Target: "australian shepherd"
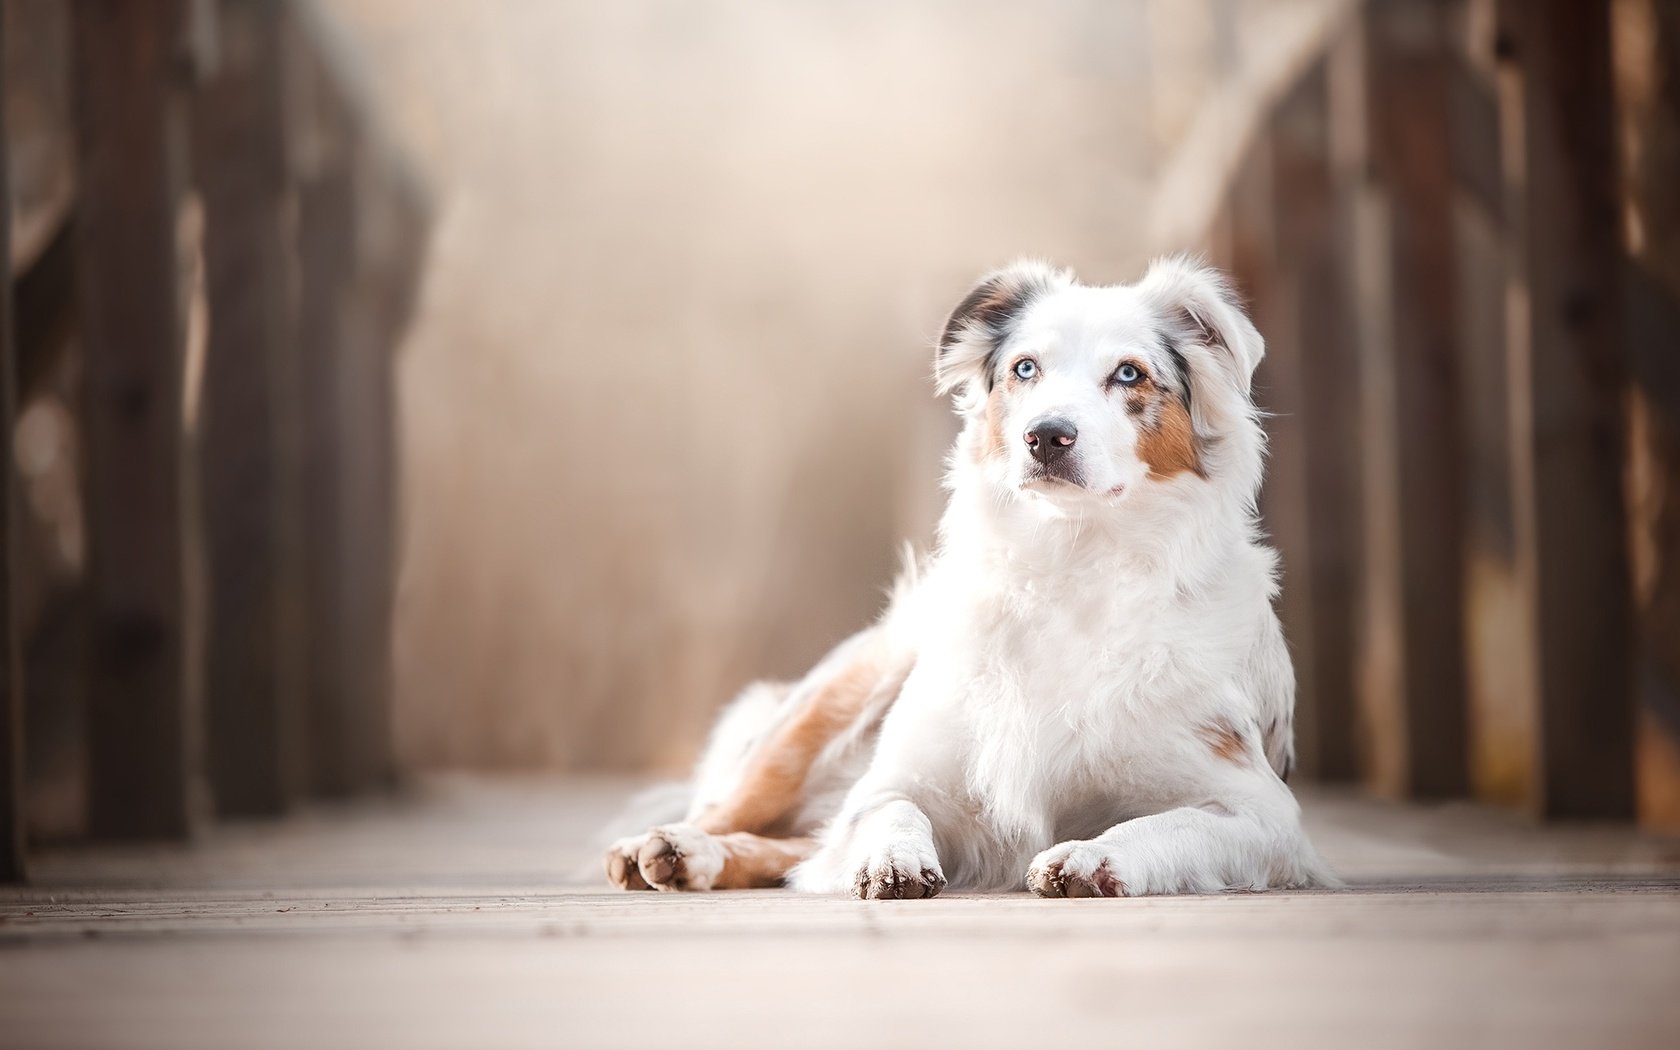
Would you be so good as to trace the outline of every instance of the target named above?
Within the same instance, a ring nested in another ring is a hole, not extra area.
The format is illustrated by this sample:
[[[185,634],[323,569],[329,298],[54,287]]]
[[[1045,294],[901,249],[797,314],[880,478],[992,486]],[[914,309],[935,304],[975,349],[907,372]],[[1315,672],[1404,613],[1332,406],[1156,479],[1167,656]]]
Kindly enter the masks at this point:
[[[964,425],[948,460],[948,500],[932,557],[906,569],[879,621],[838,646],[797,684],[753,684],[723,713],[693,776],[685,819],[613,843],[605,859],[609,879],[625,889],[697,890],[773,886],[870,898],[926,898],[945,890],[1029,890],[1043,897],[1128,896],[1334,885],[1335,880],[1302,831],[1299,806],[1286,784],[1293,762],[1294,673],[1276,614],[1276,557],[1261,538],[1255,502],[1263,474],[1264,438],[1250,386],[1264,343],[1221,273],[1176,257],[1156,262],[1136,284],[1093,287],[1052,266],[1023,262],[984,277],[955,308],[938,343],[935,371],[939,392],[951,394]]]

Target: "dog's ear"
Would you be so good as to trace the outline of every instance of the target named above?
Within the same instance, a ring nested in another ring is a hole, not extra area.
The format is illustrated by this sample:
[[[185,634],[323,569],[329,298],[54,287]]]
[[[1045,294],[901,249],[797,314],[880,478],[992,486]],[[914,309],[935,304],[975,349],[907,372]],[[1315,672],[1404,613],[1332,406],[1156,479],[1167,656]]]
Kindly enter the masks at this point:
[[[958,303],[945,325],[938,344],[935,373],[938,392],[945,395],[963,383],[979,380],[987,390],[991,386],[997,353],[1025,309],[1037,297],[1053,289],[1072,283],[1072,275],[1041,262],[1021,261],[987,275]]]
[[[1222,272],[1183,257],[1170,257],[1155,261],[1137,288],[1153,306],[1168,330],[1164,333],[1178,351],[1192,360],[1192,378],[1200,371],[1203,382],[1223,380],[1245,402],[1250,398],[1253,374],[1264,354],[1264,341],[1244,309],[1228,278]]]

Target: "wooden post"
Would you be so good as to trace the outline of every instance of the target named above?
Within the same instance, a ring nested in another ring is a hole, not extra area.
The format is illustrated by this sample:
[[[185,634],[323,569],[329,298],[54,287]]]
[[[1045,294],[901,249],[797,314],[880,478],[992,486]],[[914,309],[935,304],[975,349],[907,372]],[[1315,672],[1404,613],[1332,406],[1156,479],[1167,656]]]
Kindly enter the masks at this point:
[[[1517,77],[1523,179],[1512,213],[1519,225],[1519,314],[1511,346],[1518,363],[1513,380],[1518,543],[1535,615],[1539,735],[1534,808],[1547,817],[1623,817],[1633,810],[1633,636],[1622,475],[1625,434],[1622,406],[1628,375],[1621,330],[1620,169],[1617,149],[1608,0],[1511,0],[1500,7],[1502,51],[1511,61],[1506,75]]]
[[[392,353],[403,322],[387,308],[385,292],[394,275],[376,270],[362,248],[369,235],[371,201],[361,198],[354,162],[364,159],[354,152],[350,170],[327,169],[303,190],[300,247],[305,266],[303,308],[310,421],[307,484],[310,566],[312,787],[323,795],[340,795],[387,786],[392,778],[389,660],[394,571],[396,450]]]
[[[396,333],[389,329],[376,301],[377,285],[364,277],[358,284],[357,301],[348,306],[349,326],[338,373],[342,435],[340,458],[343,556],[340,565],[350,644],[344,666],[353,703],[349,716],[349,758],[357,787],[387,787],[392,778],[390,688],[391,624],[393,591],[395,445],[392,358]],[[365,205],[358,209],[359,221],[366,221]]]
[[[297,127],[308,129],[297,152],[300,201],[298,247],[302,270],[300,307],[307,441],[304,458],[306,521],[311,789],[321,794],[336,795],[383,787],[393,780],[389,668],[394,566],[397,459],[393,358],[413,301],[426,223],[422,196],[397,158],[382,150],[347,79],[323,54],[300,54],[294,106]]]
[[[1348,312],[1351,293],[1338,235],[1345,217],[1332,176],[1328,64],[1315,62],[1279,103],[1268,128],[1278,243],[1266,360],[1262,376],[1271,445],[1265,517],[1284,562],[1281,610],[1293,653],[1298,684],[1296,738],[1302,773],[1319,781],[1351,779],[1358,773],[1353,721],[1355,684],[1353,655],[1357,609],[1358,532],[1358,432],[1349,391],[1357,389],[1355,341]]]
[[[76,0],[73,77],[78,86],[80,315],[85,374],[84,437],[89,609],[92,645],[88,708],[89,830],[103,837],[182,837],[193,827],[194,675],[186,658],[192,613],[186,580],[183,402],[185,325],[177,241],[178,219],[188,174],[183,0]]]
[[[1616,6],[1618,45],[1634,43],[1627,54],[1617,47],[1618,104],[1639,147],[1628,172],[1629,206],[1639,221],[1629,232],[1627,343],[1634,386],[1629,502],[1634,540],[1630,545],[1640,629],[1639,819],[1642,827],[1680,833],[1680,355],[1675,355],[1675,333],[1680,331],[1680,200],[1672,190],[1680,178],[1680,6],[1663,0],[1642,0]]]
[[[301,378],[303,538],[305,565],[302,581],[306,611],[308,667],[306,680],[308,787],[316,794],[339,797],[364,789],[368,780],[361,757],[360,699],[352,672],[355,645],[347,568],[349,545],[346,533],[346,412],[342,406],[346,357],[351,352],[345,322],[355,274],[357,222],[348,115],[318,58],[299,48],[294,54],[299,87],[293,118],[302,135],[298,179],[299,336]]]
[[[302,678],[304,658],[296,581],[302,569],[296,446],[296,340],[285,229],[290,187],[283,105],[281,6],[276,0],[223,0],[220,9],[220,61],[217,74],[197,95],[194,112],[195,167],[206,214],[205,247],[210,326],[201,400],[200,464],[209,572],[209,634],[206,697],[208,768],[217,811],[226,814],[280,813],[301,793]]]
[[[351,221],[347,180],[332,180],[323,185],[305,186],[300,197],[300,259],[302,266],[300,326],[304,373],[304,491],[305,581],[308,667],[306,687],[308,718],[308,776],[312,791],[332,796],[349,793],[358,786],[350,756],[352,731],[348,712],[352,701],[345,672],[347,638],[339,553],[342,548],[339,475],[336,457],[339,442],[336,373],[341,345],[338,332],[338,293],[350,276],[337,241],[344,225]]]
[[[340,372],[341,406],[344,434],[345,577],[356,650],[347,669],[356,689],[360,760],[371,787],[387,786],[395,779],[391,670],[396,564],[398,490],[400,478],[395,362],[416,299],[425,239],[424,202],[398,159],[366,143],[358,153],[357,261],[353,301],[348,304],[345,353]]]
[[[1472,726],[1470,756],[1472,789],[1478,799],[1520,807],[1529,799],[1534,770],[1534,653],[1527,592],[1518,563],[1513,498],[1514,466],[1511,429],[1511,358],[1507,351],[1507,257],[1510,242],[1505,204],[1500,104],[1494,74],[1492,27],[1478,24],[1474,38],[1467,33],[1455,63],[1451,124],[1455,178],[1456,275],[1461,388],[1471,393],[1461,406],[1465,440],[1465,619],[1468,684],[1467,707]]]
[[[1461,435],[1454,311],[1451,162],[1448,139],[1450,1],[1429,2],[1367,5],[1362,16],[1369,169],[1373,181],[1358,218],[1362,345],[1365,613],[1362,629],[1361,699],[1369,780],[1381,794],[1398,797],[1453,797],[1467,788],[1464,642],[1463,638],[1460,467],[1465,451]]]
[[[23,712],[21,652],[15,600],[16,475],[13,448],[16,367],[13,346],[13,326],[10,227],[10,206],[0,210],[0,258],[6,270],[0,282],[0,883],[20,881],[25,877],[25,831],[23,809]],[[0,203],[10,199],[4,114],[0,112]],[[0,56],[4,54],[4,19],[0,17]],[[0,73],[5,69],[0,57]]]

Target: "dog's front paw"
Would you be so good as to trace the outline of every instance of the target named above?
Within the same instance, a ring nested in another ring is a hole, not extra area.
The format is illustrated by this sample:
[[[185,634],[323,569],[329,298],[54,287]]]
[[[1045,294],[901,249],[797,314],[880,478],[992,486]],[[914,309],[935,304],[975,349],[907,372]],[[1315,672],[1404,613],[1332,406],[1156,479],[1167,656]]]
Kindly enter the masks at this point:
[[[931,844],[906,842],[888,845],[859,866],[854,882],[854,894],[860,899],[908,899],[931,898],[940,892],[946,882]]]
[[[1055,898],[1070,897],[1110,897],[1127,895],[1126,885],[1114,873],[1107,850],[1096,842],[1073,841],[1059,844],[1040,853],[1030,865],[1026,878],[1028,888],[1039,897]]]
[[[726,859],[723,847],[713,836],[691,825],[677,824],[654,829],[640,845],[636,858],[640,878],[651,888],[659,890],[709,890],[723,870]]]

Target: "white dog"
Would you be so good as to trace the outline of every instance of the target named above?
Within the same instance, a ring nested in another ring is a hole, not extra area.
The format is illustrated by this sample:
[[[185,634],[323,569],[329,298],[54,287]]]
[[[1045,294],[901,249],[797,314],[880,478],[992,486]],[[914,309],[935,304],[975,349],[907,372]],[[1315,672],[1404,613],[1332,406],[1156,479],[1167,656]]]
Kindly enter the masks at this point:
[[[1264,343],[1218,272],[1170,258],[1133,285],[1092,288],[1045,264],[1021,263],[984,278],[954,310],[937,349],[938,388],[954,395],[965,425],[949,459],[949,498],[935,554],[921,570],[907,570],[880,622],[841,645],[797,685],[754,685],[723,716],[696,773],[686,820],[617,842],[607,854],[608,875],[623,888],[699,889],[770,885],[872,898],[933,896],[946,886],[972,890],[1030,889],[1041,896],[1143,895],[1336,884],[1305,836],[1286,779],[1292,764],[1293,672],[1274,608],[1276,556],[1260,542],[1256,508],[1265,443],[1249,388]]]

